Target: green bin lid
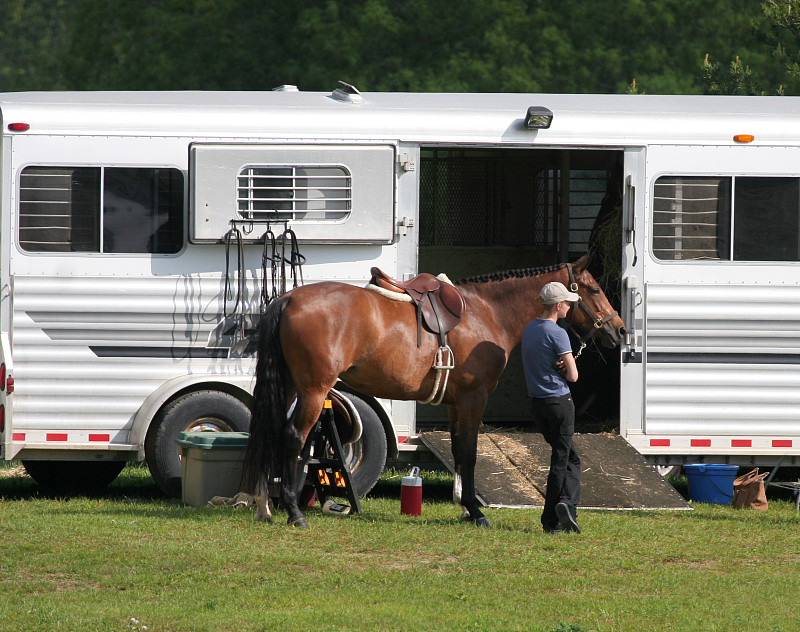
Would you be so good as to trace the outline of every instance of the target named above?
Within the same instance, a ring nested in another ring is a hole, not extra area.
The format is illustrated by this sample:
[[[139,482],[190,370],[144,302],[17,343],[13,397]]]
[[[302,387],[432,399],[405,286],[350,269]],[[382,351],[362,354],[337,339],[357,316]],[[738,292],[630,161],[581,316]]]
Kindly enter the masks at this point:
[[[186,447],[193,447],[203,449],[231,449],[246,448],[250,433],[242,432],[197,432],[185,431],[180,433],[177,442],[180,445]]]

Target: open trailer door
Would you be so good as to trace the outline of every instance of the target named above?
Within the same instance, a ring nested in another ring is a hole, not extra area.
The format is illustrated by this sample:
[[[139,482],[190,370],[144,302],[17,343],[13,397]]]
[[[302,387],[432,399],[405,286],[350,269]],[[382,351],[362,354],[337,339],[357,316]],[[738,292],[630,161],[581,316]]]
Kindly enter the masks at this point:
[[[626,327],[627,334],[621,350],[620,391],[620,433],[630,441],[632,437],[642,434],[643,403],[644,311],[643,288],[643,260],[645,253],[644,235],[645,199],[645,161],[646,151],[643,147],[625,150],[623,187],[622,240],[622,272],[621,315]]]

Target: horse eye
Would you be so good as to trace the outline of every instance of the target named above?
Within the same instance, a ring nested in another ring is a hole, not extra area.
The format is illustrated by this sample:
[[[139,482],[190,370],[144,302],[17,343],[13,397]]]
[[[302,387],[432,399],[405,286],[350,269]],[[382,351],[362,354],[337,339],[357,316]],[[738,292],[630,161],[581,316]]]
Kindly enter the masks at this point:
[[[592,287],[594,288],[590,288],[590,293],[594,295],[598,295],[602,292],[601,291],[599,287]]]

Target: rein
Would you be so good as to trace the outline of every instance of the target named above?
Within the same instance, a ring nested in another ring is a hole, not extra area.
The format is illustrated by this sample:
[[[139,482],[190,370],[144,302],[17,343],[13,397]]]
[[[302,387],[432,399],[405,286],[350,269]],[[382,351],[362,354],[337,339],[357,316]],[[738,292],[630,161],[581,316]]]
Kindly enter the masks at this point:
[[[588,339],[594,335],[595,331],[600,329],[608,322],[619,315],[617,311],[612,312],[609,316],[601,318],[590,309],[579,296],[577,303],[577,307],[581,308],[585,314],[593,323],[593,328],[582,335],[574,324],[574,318],[575,308],[571,312],[570,317],[567,323],[569,328],[579,339],[580,348],[574,357],[577,360],[586,346]],[[572,269],[572,264],[568,263],[567,266],[569,278],[569,291],[577,294],[579,287]]]

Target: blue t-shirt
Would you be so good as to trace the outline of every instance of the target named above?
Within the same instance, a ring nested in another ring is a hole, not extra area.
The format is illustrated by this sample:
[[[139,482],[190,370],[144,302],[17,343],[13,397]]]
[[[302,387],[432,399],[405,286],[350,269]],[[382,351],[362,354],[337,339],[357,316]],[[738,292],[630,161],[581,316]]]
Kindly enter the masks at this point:
[[[548,319],[537,318],[528,324],[523,333],[521,346],[523,366],[524,370],[528,395],[532,397],[543,398],[554,397],[564,395],[570,392],[566,379],[558,373],[554,365],[559,360],[561,355],[573,352],[567,332],[553,321]]]

